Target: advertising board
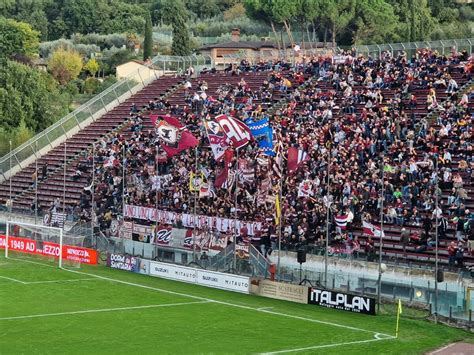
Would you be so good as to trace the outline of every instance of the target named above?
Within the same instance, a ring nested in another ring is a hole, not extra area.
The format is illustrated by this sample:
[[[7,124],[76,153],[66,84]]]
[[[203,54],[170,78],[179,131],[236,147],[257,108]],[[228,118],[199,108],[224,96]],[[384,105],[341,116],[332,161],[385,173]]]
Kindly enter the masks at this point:
[[[249,278],[235,275],[198,269],[176,265],[151,261],[149,263],[149,273],[150,275],[174,280],[197,284],[210,287],[245,293],[249,293]]]
[[[286,283],[279,282],[267,280],[252,280],[251,292],[256,294],[260,296],[282,300],[306,304],[308,303],[308,287]]]
[[[14,237],[9,236],[9,243],[8,250],[50,257],[59,258],[60,252],[60,246],[58,243],[46,242],[42,242],[26,238]],[[97,264],[98,256],[98,252],[92,249],[74,246],[62,245],[62,259],[65,260],[94,265]],[[4,235],[0,235],[0,248],[5,249],[6,238]]]
[[[147,260],[127,255],[118,254],[112,253],[107,253],[107,266],[116,269],[128,271],[138,273],[145,274],[149,274],[149,260]]]
[[[341,292],[335,291],[323,290],[315,288],[311,288],[308,297],[308,303],[328,308],[336,309],[358,313],[373,315],[375,315],[375,308],[376,302],[374,298],[349,294]]]
[[[149,274],[153,276],[156,276],[174,280],[192,283],[196,283],[197,275],[197,270],[193,268],[164,263],[151,261],[149,264],[150,265]]]
[[[200,285],[228,290],[232,291],[245,293],[249,293],[249,278],[235,275],[216,272],[212,272],[204,270],[198,270],[197,275],[197,283]]]

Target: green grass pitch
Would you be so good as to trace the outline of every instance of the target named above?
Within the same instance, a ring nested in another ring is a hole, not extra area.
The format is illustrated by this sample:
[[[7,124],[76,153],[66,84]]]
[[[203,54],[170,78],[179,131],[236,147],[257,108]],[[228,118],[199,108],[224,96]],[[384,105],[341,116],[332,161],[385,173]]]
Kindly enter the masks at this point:
[[[127,353],[194,354],[296,353],[301,354],[419,354],[454,341],[462,340],[474,343],[474,336],[464,331],[430,323],[423,320],[401,319],[399,339],[392,338],[395,328],[395,315],[368,316],[218,290],[110,269],[103,266],[66,270],[59,269],[56,262],[13,254],[13,258],[0,257],[0,354],[123,354]]]

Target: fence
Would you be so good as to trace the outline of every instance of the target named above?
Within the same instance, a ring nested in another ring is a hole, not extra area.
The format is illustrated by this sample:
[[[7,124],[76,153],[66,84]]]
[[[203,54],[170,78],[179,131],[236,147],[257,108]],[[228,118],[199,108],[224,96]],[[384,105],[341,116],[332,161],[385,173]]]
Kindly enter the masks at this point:
[[[409,267],[392,267],[387,268],[381,277],[381,290],[382,302],[389,302],[401,299],[404,304],[410,304],[424,309],[428,312],[442,316],[453,321],[472,322],[472,314],[474,310],[474,283],[469,278],[453,273],[445,274],[445,280],[435,285],[434,272],[415,270]],[[323,257],[309,257],[306,263],[301,266],[296,263],[296,253],[288,252],[283,252],[281,272],[279,276],[280,280],[297,284],[301,282],[330,289],[357,294],[376,297],[378,293],[378,263],[336,259],[330,259],[327,279],[325,283],[324,262]],[[272,260],[276,262],[276,256],[272,256]]]
[[[9,153],[0,158],[0,184],[12,175],[60,144],[68,138],[98,118],[124,101],[154,80],[163,75],[184,72],[191,64],[197,73],[204,67],[213,67],[212,57],[192,55],[184,57],[174,56],[156,56],[147,67],[141,68],[130,74],[124,79],[116,83],[49,127],[15,149]]]
[[[458,51],[463,49],[467,50],[470,55],[473,52],[474,38],[469,39],[462,39],[442,40],[432,41],[414,42],[398,43],[384,44],[364,45],[354,46],[357,54],[376,56],[380,56],[384,52],[389,52],[393,55],[400,51],[406,51],[411,56],[417,49],[424,48],[432,49],[444,54],[450,52],[453,48]]]

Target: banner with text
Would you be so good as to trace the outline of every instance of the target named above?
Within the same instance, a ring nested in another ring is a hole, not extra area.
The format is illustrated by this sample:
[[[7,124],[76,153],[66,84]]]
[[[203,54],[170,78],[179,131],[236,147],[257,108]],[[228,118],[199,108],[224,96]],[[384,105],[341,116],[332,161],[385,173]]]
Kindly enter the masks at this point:
[[[306,304],[308,303],[308,287],[306,286],[297,285],[267,280],[262,280],[257,279],[253,280],[250,288],[251,292],[257,295],[277,299]]]
[[[259,222],[242,221],[226,218],[197,215],[158,210],[159,209],[130,205],[125,205],[125,217],[153,221],[160,223],[172,224],[171,225],[180,223],[185,227],[192,228],[195,226],[198,228],[210,228],[213,230],[217,230],[220,232],[233,232],[236,223],[237,230],[239,235],[243,234],[244,230],[249,235],[254,235],[257,231],[261,230],[262,224]]]
[[[358,313],[373,315],[375,315],[375,308],[376,302],[373,298],[348,294],[342,292],[323,290],[315,288],[311,288],[308,297],[308,303],[318,305],[323,307],[336,309]]]
[[[112,253],[107,253],[107,266],[116,269],[149,275],[149,260],[147,260],[131,256]]]
[[[57,243],[36,241],[28,238],[12,237],[8,237],[8,249],[14,251],[51,257],[59,258],[60,252],[60,245]],[[92,249],[73,246],[63,245],[62,248],[62,259],[65,260],[94,265],[97,264],[98,256],[97,251]],[[6,236],[0,234],[0,248],[4,250],[6,243]]]
[[[149,275],[154,276],[161,277],[178,281],[193,283],[204,286],[245,293],[249,293],[249,278],[235,275],[217,272],[213,272],[177,265],[150,261],[149,267]]]

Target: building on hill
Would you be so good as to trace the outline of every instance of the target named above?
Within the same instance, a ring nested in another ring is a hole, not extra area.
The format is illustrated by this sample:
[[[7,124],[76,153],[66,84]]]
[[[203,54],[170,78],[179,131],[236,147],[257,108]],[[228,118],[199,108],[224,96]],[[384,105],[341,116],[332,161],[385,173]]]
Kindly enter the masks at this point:
[[[278,46],[275,42],[266,40],[256,41],[240,41],[240,32],[237,28],[232,31],[231,41],[227,42],[202,46],[199,50],[202,55],[209,55],[216,65],[224,64],[236,63],[245,58],[251,62],[274,60],[279,59],[279,55]],[[289,43],[285,45],[286,59],[291,60],[295,57],[297,58],[302,55],[308,55],[315,54],[320,55],[333,54],[332,43],[314,42],[313,43],[305,42],[296,44],[296,51]],[[236,56],[231,59],[232,54]]]
[[[154,69],[145,62],[140,60],[132,60],[116,67],[116,76],[117,80],[119,80],[130,76],[130,75],[134,76],[134,79],[138,81],[142,80],[146,81],[152,77],[159,76],[163,75],[163,71],[161,70]],[[139,74],[137,73],[139,69]]]

